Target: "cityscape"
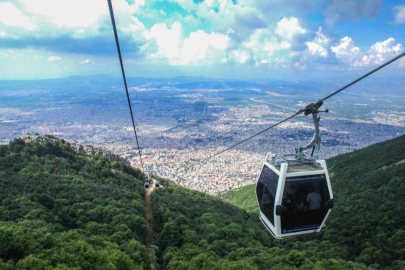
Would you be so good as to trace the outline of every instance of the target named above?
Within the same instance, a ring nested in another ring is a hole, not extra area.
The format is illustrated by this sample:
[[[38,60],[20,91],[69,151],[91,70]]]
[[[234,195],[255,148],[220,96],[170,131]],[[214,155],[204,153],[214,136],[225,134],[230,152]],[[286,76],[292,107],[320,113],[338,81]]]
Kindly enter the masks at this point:
[[[280,157],[294,152],[294,147],[301,146],[311,139],[314,129],[311,117],[298,117],[216,157],[203,162],[208,157],[262,130],[287,117],[309,103],[310,99],[297,95],[284,95],[255,87],[231,88],[181,88],[177,85],[160,83],[138,86],[131,89],[135,119],[144,165],[151,166],[159,177],[168,179],[182,186],[215,195],[231,189],[236,189],[255,182],[266,154],[270,152]],[[105,87],[96,86],[80,91],[73,90],[63,91],[53,97],[48,90],[28,92],[24,90],[16,91],[11,95],[3,89],[0,93],[0,98],[6,101],[0,108],[0,143],[7,143],[14,138],[28,134],[49,134],[75,142],[105,147],[129,160],[133,167],[141,167],[133,132],[128,108],[123,90],[114,84]],[[319,154],[322,159],[353,151],[405,134],[405,103],[403,99],[388,98],[378,101],[379,107],[372,106],[374,97],[363,98],[363,103],[357,103],[358,97],[350,97],[329,102],[323,106],[331,111],[327,114],[321,114],[321,135],[323,143]],[[351,109],[357,113],[351,117],[338,112]],[[351,101],[353,105],[342,108],[342,104],[349,104]],[[394,106],[383,106],[395,102]]]

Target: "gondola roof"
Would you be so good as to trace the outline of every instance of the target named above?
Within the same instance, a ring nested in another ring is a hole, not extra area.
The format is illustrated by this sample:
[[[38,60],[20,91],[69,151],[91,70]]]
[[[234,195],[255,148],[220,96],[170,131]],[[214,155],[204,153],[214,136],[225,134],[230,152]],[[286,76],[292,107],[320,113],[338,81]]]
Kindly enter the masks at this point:
[[[304,172],[302,171],[309,172],[313,172],[323,170],[323,169],[319,164],[319,163],[314,162],[316,163],[311,163],[305,164],[303,163],[291,164],[288,166],[287,173],[291,173]],[[266,162],[272,166],[279,172],[281,168],[281,163],[276,160],[272,158],[268,155],[266,158]]]

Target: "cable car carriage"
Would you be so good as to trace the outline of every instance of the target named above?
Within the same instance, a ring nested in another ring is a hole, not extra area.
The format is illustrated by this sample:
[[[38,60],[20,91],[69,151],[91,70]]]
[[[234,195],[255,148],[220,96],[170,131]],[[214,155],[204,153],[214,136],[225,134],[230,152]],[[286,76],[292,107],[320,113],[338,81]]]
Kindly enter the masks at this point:
[[[263,167],[256,184],[256,194],[260,212],[260,219],[265,226],[274,237],[280,239],[287,236],[318,232],[323,228],[333,206],[333,195],[326,163],[324,160],[317,160],[314,156],[314,152],[319,151],[321,140],[319,134],[319,123],[320,119],[317,115],[317,109],[312,113],[315,125],[315,133],[310,143],[301,148],[296,148],[296,153],[293,155],[287,155],[280,159],[276,159],[272,153],[267,154]],[[309,157],[305,151],[312,148],[312,152]]]
[[[146,179],[144,183],[144,188],[147,189],[154,183],[153,177],[154,178],[156,178],[157,177],[153,164],[151,165],[145,165],[145,169],[144,170],[146,175]],[[160,186],[158,182],[156,180],[155,185],[155,187],[159,187]]]

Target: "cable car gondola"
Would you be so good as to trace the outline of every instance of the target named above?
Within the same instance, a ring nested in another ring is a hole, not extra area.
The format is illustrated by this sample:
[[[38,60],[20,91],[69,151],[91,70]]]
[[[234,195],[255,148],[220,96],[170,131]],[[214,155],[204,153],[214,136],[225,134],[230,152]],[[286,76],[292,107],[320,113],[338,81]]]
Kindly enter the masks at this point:
[[[155,184],[153,178],[156,178],[157,176],[155,172],[153,164],[149,165],[145,165],[144,167],[144,171],[146,175],[146,178],[144,186],[146,190],[147,189],[151,186],[150,185],[157,187],[159,187],[159,183],[157,181]]]
[[[256,194],[260,212],[260,219],[265,226],[274,237],[280,239],[287,236],[316,232],[320,232],[324,226],[333,206],[333,195],[326,163],[324,160],[317,160],[313,155],[315,151],[319,151],[321,141],[319,134],[319,119],[316,113],[320,112],[317,109],[312,113],[315,125],[315,134],[311,142],[302,148],[296,148],[296,153],[292,157],[286,156],[282,159],[276,159],[274,154],[268,153],[256,184]],[[312,148],[312,152],[311,156],[307,156],[304,151]]]
[[[262,170],[256,185],[256,193],[260,211],[260,218],[265,226],[275,238],[282,238],[286,236],[315,232],[319,232],[325,224],[326,220],[330,213],[333,206],[333,196],[326,164],[324,160],[320,160],[316,161],[316,166],[309,164],[290,164],[287,162],[277,165],[276,161],[271,154],[268,154]]]

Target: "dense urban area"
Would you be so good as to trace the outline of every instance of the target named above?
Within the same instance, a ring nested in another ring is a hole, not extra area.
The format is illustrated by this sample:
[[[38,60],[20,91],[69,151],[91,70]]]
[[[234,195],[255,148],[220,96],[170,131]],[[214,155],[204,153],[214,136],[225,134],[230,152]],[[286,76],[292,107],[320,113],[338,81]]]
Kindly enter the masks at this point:
[[[131,89],[136,124],[144,163],[152,166],[158,176],[169,179],[183,186],[213,194],[250,184],[255,181],[267,152],[271,152],[279,156],[294,152],[294,147],[305,144],[313,136],[313,125],[311,117],[299,117],[219,156],[202,163],[203,159],[267,127],[288,116],[307,103],[309,99],[302,98],[297,94],[289,96],[261,90],[257,88],[247,89],[211,89],[164,87],[135,87]],[[130,160],[132,166],[141,167],[138,156],[129,113],[122,87],[113,86],[108,90],[99,91],[96,87],[88,91],[60,94],[54,99],[48,90],[36,90],[31,92],[23,90],[0,91],[0,98],[6,101],[0,108],[0,143],[6,143],[12,139],[28,133],[49,134],[64,138],[70,141],[105,147]],[[377,107],[373,102],[385,104],[374,97],[358,103],[359,97],[349,97],[344,100],[331,101],[323,106],[330,109],[330,113],[321,115],[321,132],[323,143],[320,154],[323,159],[358,149],[405,134],[405,105],[401,105],[402,100],[397,100],[394,107]],[[351,117],[338,112],[352,110],[357,113]],[[351,101],[351,106],[341,107]],[[389,104],[390,100],[386,98],[384,103]]]

